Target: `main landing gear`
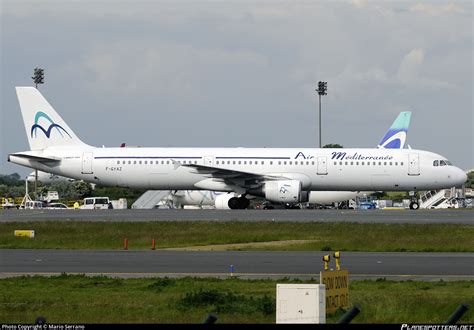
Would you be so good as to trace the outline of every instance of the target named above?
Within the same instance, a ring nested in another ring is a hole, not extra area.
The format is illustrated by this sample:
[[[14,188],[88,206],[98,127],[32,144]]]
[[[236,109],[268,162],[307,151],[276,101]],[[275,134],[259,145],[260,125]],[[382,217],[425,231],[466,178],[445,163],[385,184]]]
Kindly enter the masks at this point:
[[[410,204],[409,208],[413,210],[417,210],[419,209],[419,205],[418,201],[412,201]]]
[[[240,197],[233,197],[229,199],[228,204],[229,208],[232,209],[245,209],[250,205],[250,201],[244,195]]]

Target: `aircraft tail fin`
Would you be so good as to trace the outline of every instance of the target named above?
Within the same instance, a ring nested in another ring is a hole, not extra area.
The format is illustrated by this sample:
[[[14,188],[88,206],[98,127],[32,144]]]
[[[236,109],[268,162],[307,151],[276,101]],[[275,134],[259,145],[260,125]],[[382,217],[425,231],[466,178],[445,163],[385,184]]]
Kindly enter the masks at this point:
[[[409,126],[410,124],[411,114],[410,110],[405,112],[401,112],[395,120],[390,128],[382,139],[378,145],[378,148],[397,149],[403,149],[406,141]]]
[[[16,87],[17,94],[29,144],[31,150],[39,150],[55,146],[85,145],[74,133],[71,129],[37,89],[33,87]]]

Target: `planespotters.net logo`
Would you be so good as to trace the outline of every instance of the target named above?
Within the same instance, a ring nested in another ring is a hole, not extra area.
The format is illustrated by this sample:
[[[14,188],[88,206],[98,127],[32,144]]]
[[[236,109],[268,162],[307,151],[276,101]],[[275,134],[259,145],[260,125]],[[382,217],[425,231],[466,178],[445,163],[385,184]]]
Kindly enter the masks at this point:
[[[31,136],[32,138],[36,138],[38,129],[44,133],[47,138],[50,138],[53,129],[57,129],[55,130],[62,136],[60,137],[64,137],[63,132],[67,134],[70,138],[72,138],[70,134],[61,126],[60,125],[55,123],[47,114],[41,111],[38,111],[35,116],[34,124],[32,125],[31,130]],[[43,122],[46,121],[49,125],[47,129],[40,125],[39,122],[41,118],[44,118]]]
[[[418,324],[412,325],[406,324],[402,324],[401,326],[401,330],[474,330],[474,325],[422,325]]]

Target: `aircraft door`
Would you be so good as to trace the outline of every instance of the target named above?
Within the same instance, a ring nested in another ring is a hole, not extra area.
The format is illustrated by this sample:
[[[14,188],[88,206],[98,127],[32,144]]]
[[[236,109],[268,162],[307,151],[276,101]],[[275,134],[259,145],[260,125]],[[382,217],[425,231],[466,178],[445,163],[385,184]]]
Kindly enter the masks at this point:
[[[408,165],[409,166],[408,171],[408,175],[415,176],[420,175],[419,156],[419,154],[409,154],[409,158]]]
[[[82,158],[82,174],[93,174],[92,166],[93,154],[92,152],[84,152]]]
[[[204,165],[207,166],[214,166],[214,156],[205,156],[204,159]]]
[[[327,175],[327,158],[325,157],[318,157],[317,160],[317,174],[320,175]]]

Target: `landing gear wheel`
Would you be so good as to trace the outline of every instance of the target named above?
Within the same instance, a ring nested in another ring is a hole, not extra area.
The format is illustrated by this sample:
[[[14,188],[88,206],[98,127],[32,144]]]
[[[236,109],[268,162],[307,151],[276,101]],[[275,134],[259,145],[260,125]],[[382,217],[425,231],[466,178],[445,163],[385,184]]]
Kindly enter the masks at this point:
[[[410,209],[414,210],[418,210],[419,209],[419,205],[418,202],[411,202],[410,205]]]
[[[238,197],[234,197],[230,199],[229,198],[228,205],[230,209],[245,209],[250,205],[250,201],[246,198],[244,197],[236,198]]]

